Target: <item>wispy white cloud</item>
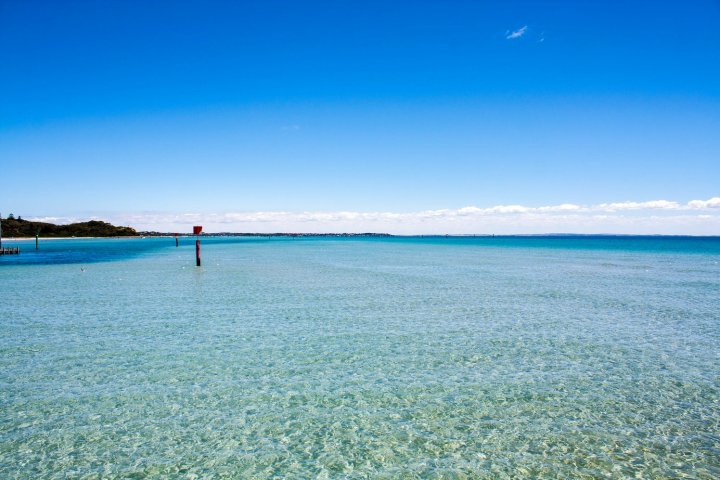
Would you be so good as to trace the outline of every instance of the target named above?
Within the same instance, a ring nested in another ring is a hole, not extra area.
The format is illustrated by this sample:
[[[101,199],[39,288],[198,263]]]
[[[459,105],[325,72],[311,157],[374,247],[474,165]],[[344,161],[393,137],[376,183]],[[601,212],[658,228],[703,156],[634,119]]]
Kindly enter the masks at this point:
[[[694,209],[720,208],[720,197],[714,197],[707,200],[695,200],[688,202],[688,207]]]
[[[720,234],[720,196],[704,200],[693,200],[686,203],[664,200],[614,202],[584,205],[568,203],[535,207],[515,204],[484,207],[470,206],[454,209],[439,209],[408,212],[370,211],[271,211],[204,213],[138,213],[101,215],[100,217],[116,224],[132,226],[140,230],[153,230],[186,232],[195,224],[202,224],[208,232],[236,231],[259,232],[364,232],[369,231],[405,234],[424,233],[536,233],[559,232],[590,233],[621,233]],[[45,217],[33,219],[62,223],[83,220],[75,217]]]
[[[637,202],[604,203],[596,206],[595,209],[600,210],[614,211],[625,210],[663,209],[676,209],[680,208],[680,204],[674,201],[660,200],[653,200],[655,201]]]
[[[573,204],[559,204],[561,205],[538,207],[537,210],[543,212],[566,212],[579,211],[583,209],[581,206]]]
[[[506,39],[514,39],[522,37],[526,32],[528,27],[526,24],[525,26],[523,26],[517,30],[511,32],[509,31],[506,32]]]
[[[97,216],[93,215],[93,216],[82,217],[74,216],[40,216],[30,217],[26,219],[28,220],[38,222],[58,224],[67,224],[90,221],[91,220],[104,220]]]

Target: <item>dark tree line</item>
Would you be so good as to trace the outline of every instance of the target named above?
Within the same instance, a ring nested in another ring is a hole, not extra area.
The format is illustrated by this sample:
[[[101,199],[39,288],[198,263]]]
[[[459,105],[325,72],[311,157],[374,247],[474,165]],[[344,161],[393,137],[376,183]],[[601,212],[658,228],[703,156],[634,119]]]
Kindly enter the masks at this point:
[[[2,219],[2,233],[3,237],[34,237],[37,233],[41,237],[99,237],[132,236],[139,235],[132,227],[115,226],[106,222],[94,220],[90,221],[63,225],[57,225],[49,223],[24,220],[20,217],[16,218],[9,216],[5,219]]]

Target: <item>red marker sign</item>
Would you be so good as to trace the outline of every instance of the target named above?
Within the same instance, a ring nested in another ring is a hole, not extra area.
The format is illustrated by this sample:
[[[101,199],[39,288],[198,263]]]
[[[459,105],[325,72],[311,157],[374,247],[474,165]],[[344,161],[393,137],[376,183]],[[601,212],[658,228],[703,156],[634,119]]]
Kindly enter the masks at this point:
[[[198,237],[196,240],[196,266],[199,267],[201,266],[200,243],[200,239]],[[196,235],[200,235],[202,231],[202,226],[193,226],[193,234]]]

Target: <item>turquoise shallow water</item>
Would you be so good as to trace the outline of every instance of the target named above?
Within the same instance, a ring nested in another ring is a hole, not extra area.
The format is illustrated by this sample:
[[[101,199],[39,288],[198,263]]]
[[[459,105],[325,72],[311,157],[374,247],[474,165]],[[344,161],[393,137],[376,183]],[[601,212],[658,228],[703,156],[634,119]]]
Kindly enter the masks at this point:
[[[3,299],[0,324],[0,478],[720,478],[720,238],[540,238],[302,239],[203,239],[203,268],[195,268],[192,241],[186,238],[177,250],[172,239],[45,241],[37,255],[26,242],[21,256],[0,257],[0,282]]]

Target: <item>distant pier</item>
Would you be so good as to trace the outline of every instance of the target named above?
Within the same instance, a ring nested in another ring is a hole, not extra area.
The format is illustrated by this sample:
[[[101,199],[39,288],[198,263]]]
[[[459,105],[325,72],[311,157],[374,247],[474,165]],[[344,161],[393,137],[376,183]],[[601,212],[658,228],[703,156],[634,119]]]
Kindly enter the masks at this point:
[[[0,255],[19,254],[20,252],[20,248],[18,247],[0,247]]]

